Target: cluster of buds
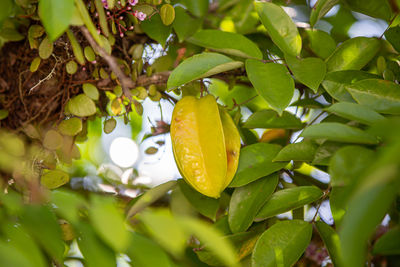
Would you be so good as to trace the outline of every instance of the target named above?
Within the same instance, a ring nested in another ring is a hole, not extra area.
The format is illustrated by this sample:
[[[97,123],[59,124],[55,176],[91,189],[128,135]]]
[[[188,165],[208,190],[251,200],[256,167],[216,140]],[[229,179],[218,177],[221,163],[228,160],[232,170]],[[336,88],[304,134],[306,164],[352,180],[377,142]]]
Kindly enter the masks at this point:
[[[120,23],[124,18],[123,14],[128,13],[134,16],[139,20],[142,21],[146,19],[147,15],[144,13],[140,11],[134,10],[132,10],[132,6],[134,6],[138,4],[138,0],[128,0],[128,4],[124,7],[120,8],[120,9],[116,7],[115,6],[113,10],[110,9],[108,5],[107,0],[102,0],[103,5],[106,10],[107,8],[107,19],[110,20],[114,21],[117,25],[119,33],[120,33],[120,37],[123,37],[125,32],[128,30],[132,30],[134,26],[131,26],[127,29],[125,26]],[[118,1],[118,5],[120,6],[122,2]]]

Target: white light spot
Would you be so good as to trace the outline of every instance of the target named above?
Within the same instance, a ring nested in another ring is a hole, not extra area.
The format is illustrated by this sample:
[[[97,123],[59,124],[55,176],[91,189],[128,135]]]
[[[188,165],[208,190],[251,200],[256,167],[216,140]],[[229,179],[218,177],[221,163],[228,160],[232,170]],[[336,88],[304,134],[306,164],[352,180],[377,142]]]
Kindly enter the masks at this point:
[[[137,161],[139,153],[139,150],[137,145],[132,139],[124,137],[118,137],[112,141],[109,152],[111,158],[114,163],[119,166],[125,168],[133,166],[136,161]]]

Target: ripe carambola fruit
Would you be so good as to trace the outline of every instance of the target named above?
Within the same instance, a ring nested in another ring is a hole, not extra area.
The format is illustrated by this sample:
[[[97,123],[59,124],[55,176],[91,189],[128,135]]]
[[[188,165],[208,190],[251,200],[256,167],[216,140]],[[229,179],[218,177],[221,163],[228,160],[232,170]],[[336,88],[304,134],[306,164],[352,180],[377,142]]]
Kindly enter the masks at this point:
[[[174,155],[179,171],[185,180],[195,189],[199,192],[207,196],[215,198],[219,198],[221,193],[229,184],[233,178],[236,172],[238,164],[240,149],[240,136],[236,127],[232,119],[227,112],[216,103],[215,96],[208,95],[199,99],[192,96],[184,96],[176,105],[173,112],[171,126],[170,130]]]

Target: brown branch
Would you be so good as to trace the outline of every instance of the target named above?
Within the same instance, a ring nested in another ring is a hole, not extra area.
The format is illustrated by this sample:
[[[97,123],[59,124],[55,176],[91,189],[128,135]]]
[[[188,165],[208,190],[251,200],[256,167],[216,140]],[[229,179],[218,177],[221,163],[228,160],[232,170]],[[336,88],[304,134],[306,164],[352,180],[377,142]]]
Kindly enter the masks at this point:
[[[150,76],[145,75],[141,75],[137,78],[136,85],[145,87],[148,86],[152,84],[166,84],[170,74],[171,74],[171,71],[164,71],[166,72],[162,72],[156,73],[149,77]]]
[[[81,25],[80,29],[83,34],[90,44],[108,64],[112,71],[114,72],[118,79],[120,83],[123,90],[124,95],[129,99],[132,100],[132,96],[129,89],[134,87],[136,86],[135,82],[122,71],[115,58],[111,55],[106,52],[94,39],[86,27],[82,26]]]

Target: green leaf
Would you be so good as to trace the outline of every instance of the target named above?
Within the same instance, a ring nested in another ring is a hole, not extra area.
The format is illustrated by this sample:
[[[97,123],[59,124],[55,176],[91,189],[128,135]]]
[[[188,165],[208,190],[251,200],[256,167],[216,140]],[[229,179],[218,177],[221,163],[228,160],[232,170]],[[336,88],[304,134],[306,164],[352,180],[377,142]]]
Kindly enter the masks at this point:
[[[164,47],[165,47],[166,41],[169,36],[171,32],[171,26],[166,26],[162,21],[160,15],[156,13],[156,14],[152,15],[150,19],[147,19],[141,22],[140,26],[143,31],[151,38],[158,42],[159,43]]]
[[[321,221],[316,221],[315,225],[329,253],[329,255],[335,267],[340,267],[341,265],[341,248],[340,243],[339,236],[335,231],[335,230],[325,223]]]
[[[368,144],[375,144],[379,142],[375,136],[361,130],[357,128],[349,126],[344,124],[332,122],[324,122],[317,124],[308,126],[302,133],[301,136],[313,139],[326,139],[332,141],[351,143]]]
[[[1,0],[0,17],[0,23],[11,15],[13,11],[14,7],[14,1],[12,0],[3,0],[2,2]]]
[[[280,190],[274,193],[271,197],[260,210],[256,216],[256,221],[260,221],[291,210],[296,209],[303,206],[311,203],[319,199],[323,196],[323,192],[318,188],[314,186],[301,186]]]
[[[284,111],[281,116],[276,112],[272,110],[261,110],[252,114],[247,120],[242,127],[251,128],[262,128],[269,129],[273,128],[294,129],[302,129],[303,125],[300,119],[288,112]]]
[[[23,226],[27,229],[29,233],[44,249],[48,253],[56,260],[61,263],[63,258],[64,252],[64,243],[62,239],[62,234],[61,229],[58,224],[56,216],[52,213],[48,207],[44,206],[32,205],[24,207],[24,211],[21,217],[21,222]]]
[[[117,121],[113,118],[111,118],[105,121],[104,122],[104,133],[108,134],[112,132],[115,128],[117,124]]]
[[[380,121],[385,120],[385,117],[376,112],[369,107],[354,103],[344,102],[336,103],[325,109],[327,111],[335,114],[339,116],[347,119],[356,121],[367,125],[371,125]]]
[[[29,261],[31,260],[25,256],[23,252],[19,251],[15,246],[15,245],[9,243],[2,240],[0,240],[0,252],[1,262],[3,266],[10,266],[27,267],[31,267],[33,263]]]
[[[324,79],[326,72],[326,66],[325,62],[318,58],[311,57],[303,59],[298,59],[295,57],[286,54],[285,58],[289,68],[292,72],[295,78],[300,82],[307,86],[315,92],[313,93],[317,93],[319,86]]]
[[[144,195],[139,196],[139,198],[132,206],[129,210],[127,214],[127,218],[131,217],[156,201],[160,198],[164,196],[167,192],[171,190],[176,186],[177,182],[175,181],[169,181],[167,182],[159,185],[150,189],[143,194]]]
[[[111,199],[103,198],[96,196],[92,196],[91,202],[91,206],[89,210],[89,216],[94,228],[97,233],[104,241],[108,245],[118,252],[123,252],[127,247],[129,243],[129,236],[125,222],[121,212],[117,209],[114,203]]]
[[[189,235],[178,224],[181,220],[177,221],[171,215],[168,210],[158,209],[160,210],[151,210],[147,209],[140,213],[139,218],[143,223],[147,230],[160,245],[167,251],[173,255],[178,256],[178,257],[183,255],[186,244],[186,241]]]
[[[384,80],[376,79],[366,79],[353,84],[345,86],[355,100],[360,104],[367,106],[379,112],[389,114],[393,114],[400,115],[400,86],[396,83]]]
[[[52,41],[47,37],[43,39],[39,46],[38,51],[39,49],[39,54],[40,58],[44,59],[48,59],[51,55],[53,52],[54,47]]]
[[[86,95],[93,100],[98,100],[99,98],[99,92],[96,86],[90,83],[84,83],[82,86],[83,91],[85,94]]]
[[[342,247],[344,266],[353,267],[364,266],[366,259],[366,254],[368,241],[382,220],[395,199],[400,187],[399,171],[398,167],[400,162],[398,155],[398,151],[400,151],[400,143],[398,139],[393,143],[385,147],[380,150],[380,154],[376,157],[373,165],[365,172],[366,174],[356,185],[348,204],[348,208],[343,218],[339,234]]]
[[[336,225],[340,228],[342,221],[343,217],[346,212],[347,208],[347,203],[349,196],[348,191],[348,187],[344,187],[334,186],[331,191],[329,199],[332,216]]]
[[[202,221],[198,220],[188,217],[179,218],[179,223],[185,230],[188,234],[196,236],[205,247],[210,250],[218,257],[220,261],[224,263],[224,266],[234,266],[238,267],[237,260],[237,256],[234,249],[230,243],[225,239],[221,238],[220,233],[213,228]]]
[[[325,106],[324,105],[314,99],[308,98],[302,98],[304,99],[300,99],[290,104],[292,105],[289,106],[303,107],[313,109],[321,109]]]
[[[318,21],[321,18],[334,6],[337,4],[338,4],[339,0],[318,0],[313,7],[311,12],[310,19],[310,24],[312,28]]]
[[[219,52],[241,57],[247,58],[251,58],[262,59],[262,54],[260,50],[257,45],[250,40],[244,36],[240,34],[228,32],[217,30],[205,29],[207,30],[202,30],[196,33],[191,37],[187,41],[196,45],[208,48],[213,50]]]
[[[35,266],[42,267],[46,266],[45,263],[44,258],[40,249],[32,238],[21,225],[15,224],[7,223],[2,225],[3,233],[7,239],[9,245],[13,247],[15,252],[19,252],[23,254],[22,258],[26,258],[31,264],[27,266]],[[5,255],[1,255],[1,251],[0,253],[1,261],[3,266],[22,266],[17,264],[6,264]],[[3,248],[1,248],[1,249],[3,253]],[[11,256],[12,254],[8,255]]]
[[[317,145],[314,143],[310,141],[304,141],[302,142],[289,144],[282,149],[273,160],[274,161],[292,161],[290,160],[299,161],[306,161],[308,162],[313,160],[317,149]]]
[[[74,8],[74,0],[59,0],[55,1],[51,0],[40,0],[38,8],[39,16],[48,35],[52,41],[54,41],[63,34],[68,27],[70,23],[73,16]]]
[[[138,233],[133,232],[131,235],[131,240],[130,244],[126,253],[131,259],[133,265],[139,267],[155,267],[153,266],[162,267],[170,267],[171,263],[167,254],[164,250],[160,248],[160,246],[150,239]]]
[[[318,56],[323,59],[325,59],[331,55],[334,51],[336,48],[336,44],[334,39],[327,33],[323,31],[315,29],[306,29],[306,32],[309,39],[309,45],[311,50]]]
[[[9,113],[8,110],[2,109],[0,109],[0,120],[2,120],[8,117]]]
[[[168,25],[172,24],[175,18],[175,10],[173,6],[169,4],[164,4],[160,9],[160,16],[163,23],[163,24],[168,26]]]
[[[284,109],[289,105],[294,93],[294,82],[288,70],[284,65],[275,63],[264,63],[260,61],[252,59],[248,59],[245,64],[248,77],[259,95],[263,97],[272,108],[282,115]]]
[[[230,228],[233,233],[243,232],[247,230],[251,225],[256,215],[260,209],[274,191],[278,183],[279,178],[277,174],[273,174],[269,176],[258,180],[257,180],[246,185],[235,189],[230,200],[228,217],[229,223]]]
[[[394,49],[398,52],[400,51],[400,26],[395,26],[397,27],[392,27],[388,28],[385,32],[385,37],[388,42],[392,45]]]
[[[251,230],[253,231],[240,233],[226,236],[222,238],[226,240],[234,246],[237,255],[239,260],[241,260],[245,258],[252,253],[254,247],[256,242],[261,234],[261,231],[255,231]],[[199,259],[203,262],[211,266],[224,266],[223,262],[221,262],[210,250],[204,249],[195,251]]]
[[[297,56],[300,54],[302,43],[302,41],[296,26],[294,23],[284,10],[279,6],[272,3],[266,2],[256,2],[255,7],[258,14],[262,23],[267,30],[273,42],[285,53],[293,56]]]
[[[85,117],[93,115],[96,113],[96,106],[92,99],[91,99],[87,96],[84,94],[80,94],[76,96],[75,96],[68,101],[67,106],[67,110],[72,114],[79,117]]]
[[[63,190],[58,189],[51,191],[51,201],[56,207],[55,211],[63,218],[74,224],[78,222],[80,209],[89,207],[86,201],[81,195],[75,193]]]
[[[384,19],[384,20],[388,21],[390,20],[392,15],[391,8],[388,0],[343,0],[344,3],[348,5],[351,9],[353,11],[354,11],[365,14],[372,17]]]
[[[63,137],[57,131],[53,130],[48,130],[50,131],[47,131],[43,139],[43,146],[48,149],[53,150],[55,150],[61,147],[63,143]]]
[[[105,267],[113,267],[117,266],[116,259],[114,252],[107,246],[103,243],[101,239],[97,236],[92,226],[85,222],[80,222],[76,228],[78,229],[79,237],[77,240],[79,248],[85,260],[85,264],[89,267],[96,267],[100,266]]]
[[[311,239],[312,231],[312,226],[307,222],[296,220],[291,221],[284,221],[276,223],[264,232],[258,240],[254,249],[252,256],[252,267],[264,267],[287,266],[293,266],[301,256],[307,247]]]
[[[184,8],[180,6],[176,6],[175,9],[176,16],[174,21],[172,25],[177,35],[180,42],[184,41],[187,38],[194,34],[200,27],[202,23],[202,20],[198,18],[195,18],[189,15]]]
[[[240,154],[238,168],[236,174],[233,179],[229,187],[239,187],[245,185],[262,177],[264,177],[277,171],[283,168],[288,163],[276,163],[272,162],[273,158],[277,155],[281,148],[279,145],[273,144],[261,143],[257,143],[252,145],[247,146],[241,149]]]
[[[350,39],[343,42],[326,61],[327,65],[327,69],[330,73],[332,71],[347,70],[359,70],[362,68],[373,58],[380,48],[381,44],[380,40],[376,38],[359,37],[355,37]]]
[[[68,74],[72,75],[76,73],[78,69],[78,67],[77,63],[73,60],[69,61],[66,65],[66,70]]]
[[[31,72],[35,72],[37,71],[39,67],[41,62],[41,58],[39,57],[37,57],[33,59],[30,66],[30,70]]]
[[[332,186],[343,186],[350,185],[358,177],[365,171],[365,169],[373,163],[375,156],[373,151],[363,147],[359,146],[345,146],[337,151],[330,160],[329,173],[331,177],[331,182]]]
[[[237,61],[235,61],[228,57],[217,53],[204,52],[204,53],[195,55],[187,59],[180,64],[174,69],[169,77],[167,84],[167,88],[170,90],[189,82],[195,80],[214,75],[215,74],[241,67],[244,63]]]
[[[373,252],[374,254],[385,255],[396,255],[400,254],[400,227],[398,227],[390,230],[377,240],[375,244],[374,243]]]
[[[340,101],[355,102],[351,95],[345,88],[345,86],[356,82],[362,80],[367,79],[378,78],[379,76],[366,72],[354,70],[346,70],[344,71],[340,71],[328,73],[325,78],[322,84],[324,88],[329,94],[331,96],[336,99]]]
[[[74,136],[81,132],[82,130],[82,122],[80,118],[72,117],[74,118],[72,118],[65,120],[64,120],[59,124],[58,129],[59,130],[61,134],[69,136]]]
[[[327,166],[331,163],[329,161],[331,157],[337,150],[341,148],[344,144],[336,142],[326,141],[320,145],[316,151],[312,165],[322,165]]]
[[[181,2],[183,3],[192,14],[198,17],[201,17],[207,14],[208,13],[209,5],[209,1],[207,0],[199,0],[195,1],[189,0],[182,0]]]
[[[200,193],[195,190],[190,186],[182,179],[178,179],[178,184],[182,192],[191,205],[195,208],[198,212],[214,221],[216,220],[216,216],[219,206],[219,200],[212,198],[206,196]]]
[[[59,187],[69,182],[69,177],[68,173],[65,172],[60,170],[52,170],[45,172],[41,177],[40,182],[41,180],[41,184],[50,189],[54,189]]]

